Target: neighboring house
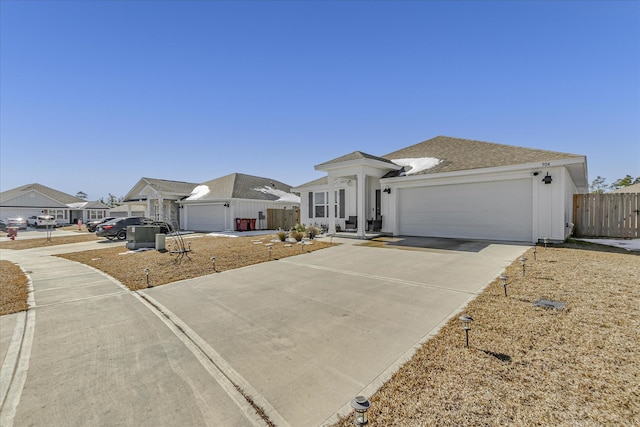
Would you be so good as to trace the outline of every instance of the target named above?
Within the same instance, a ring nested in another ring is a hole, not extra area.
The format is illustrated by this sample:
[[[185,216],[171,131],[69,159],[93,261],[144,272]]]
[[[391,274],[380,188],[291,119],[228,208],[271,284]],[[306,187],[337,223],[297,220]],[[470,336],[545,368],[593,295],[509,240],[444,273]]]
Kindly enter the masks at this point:
[[[640,183],[636,184],[634,184],[624,187],[622,187],[618,189],[613,191],[613,193],[640,193]]]
[[[237,173],[233,173],[201,184],[148,178],[142,178],[123,199],[123,204],[111,210],[112,216],[142,216],[170,223],[176,229],[199,231],[217,231],[232,230],[236,228],[235,218],[254,219],[256,228],[266,228],[268,221],[268,213],[274,210],[298,210],[300,202],[299,197],[290,192],[290,186],[276,180]]]
[[[105,217],[109,215],[109,207],[101,202],[85,200],[53,189],[40,184],[34,183],[8,190],[0,193],[0,218],[15,217],[22,217],[26,218],[35,215],[46,214],[54,216],[58,225],[75,224],[80,218],[84,222]]]
[[[343,230],[352,228],[359,237],[364,237],[367,227],[394,235],[442,237],[523,242],[535,242],[545,238],[560,242],[570,235],[573,224],[573,193],[588,193],[586,156],[519,147],[479,141],[439,136],[380,157],[357,151],[315,166],[316,170],[326,172],[327,176],[291,189],[301,195],[301,222],[308,224],[327,224],[331,234],[339,227]]]
[[[296,218],[282,223],[288,228],[295,225],[300,204],[300,198],[291,192],[291,186],[273,179],[254,176],[237,173],[233,173],[198,185],[189,196],[179,202],[181,209],[180,220],[183,228],[196,231],[220,231],[236,229],[236,219],[251,219],[256,229],[274,228],[277,222],[276,218],[288,218],[282,215],[283,211],[295,212]]]
[[[149,178],[143,177],[138,182],[123,198],[123,204],[114,209],[116,216],[144,216],[159,221],[163,221],[171,224],[174,229],[181,229],[180,216],[178,212],[178,201],[189,196],[193,189],[199,184],[186,182]]]

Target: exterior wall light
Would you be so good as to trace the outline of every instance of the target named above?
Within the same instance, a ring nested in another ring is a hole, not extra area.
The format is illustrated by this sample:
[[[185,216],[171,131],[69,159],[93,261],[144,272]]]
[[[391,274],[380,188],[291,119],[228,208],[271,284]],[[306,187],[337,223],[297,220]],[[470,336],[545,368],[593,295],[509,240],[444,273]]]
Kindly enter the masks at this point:
[[[522,267],[522,275],[524,278],[525,274],[525,269],[526,261],[529,259],[525,257],[521,257],[520,260]]]
[[[462,329],[465,331],[466,345],[467,349],[469,346],[469,332],[471,328],[471,323],[474,319],[470,316],[466,314],[464,314],[458,319],[460,320],[462,325]]]
[[[363,426],[368,424],[367,412],[370,406],[370,402],[366,397],[362,396],[356,396],[351,402],[351,406],[355,412],[355,419],[354,421],[357,426]]]
[[[386,186],[383,190],[384,193],[391,194],[391,188],[388,186]]]
[[[545,184],[551,184],[552,180],[552,178],[549,174],[548,171],[546,175],[542,180],[542,182]]]
[[[507,295],[507,287],[508,283],[507,282],[508,276],[506,275],[502,275],[499,277],[502,281],[502,284],[504,291],[505,298]]]

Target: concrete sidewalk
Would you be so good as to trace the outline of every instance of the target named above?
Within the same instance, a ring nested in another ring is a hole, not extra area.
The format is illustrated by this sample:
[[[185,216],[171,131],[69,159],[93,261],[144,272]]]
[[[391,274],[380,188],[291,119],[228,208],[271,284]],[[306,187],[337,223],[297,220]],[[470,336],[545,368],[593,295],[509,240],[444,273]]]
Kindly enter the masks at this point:
[[[71,425],[175,425],[230,426],[265,425],[263,421],[234,387],[192,347],[172,325],[168,325],[134,293],[129,291],[101,273],[81,264],[41,254],[36,250],[2,251],[2,258],[17,263],[28,272],[33,282],[36,306],[29,311],[31,319],[26,322],[25,329],[29,332],[21,339],[20,360],[13,363],[5,357],[2,368],[3,377],[13,377],[0,414],[0,425],[66,426]],[[18,326],[19,314],[2,317],[0,340],[4,348],[12,346],[9,328]]]
[[[333,423],[339,413],[349,413],[348,402],[357,394],[371,395],[429,337],[528,247],[502,244],[486,244],[417,251],[359,246],[362,241],[344,241],[345,245],[133,293],[90,267],[48,255],[92,248],[105,243],[89,242],[23,251],[2,251],[2,258],[20,263],[33,280],[36,307],[32,312],[32,339],[22,342],[28,369],[16,368],[15,383],[0,413],[0,421],[10,419],[17,425],[93,425],[97,424],[246,426],[264,424],[248,401],[254,402],[278,426],[314,426]],[[18,319],[2,317],[3,325],[18,325]],[[11,339],[3,329],[0,344]]]

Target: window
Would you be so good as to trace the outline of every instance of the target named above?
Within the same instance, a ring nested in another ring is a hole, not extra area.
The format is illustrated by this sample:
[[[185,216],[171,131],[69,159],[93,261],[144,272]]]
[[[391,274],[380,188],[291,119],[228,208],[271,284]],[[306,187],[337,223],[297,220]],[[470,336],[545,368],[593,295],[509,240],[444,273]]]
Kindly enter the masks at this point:
[[[334,214],[335,218],[345,218],[345,189],[341,189],[334,192]]]
[[[315,192],[313,200],[314,200],[314,207],[313,211],[314,213],[314,217],[321,218],[328,217],[328,192]]]

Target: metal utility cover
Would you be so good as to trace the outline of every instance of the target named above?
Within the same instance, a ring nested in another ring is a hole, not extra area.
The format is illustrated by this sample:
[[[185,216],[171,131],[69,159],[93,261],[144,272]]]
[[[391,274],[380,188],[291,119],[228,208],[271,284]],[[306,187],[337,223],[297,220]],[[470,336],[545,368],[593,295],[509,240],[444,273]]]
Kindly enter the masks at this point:
[[[534,304],[534,306],[539,306],[547,308],[562,309],[564,308],[565,304],[565,303],[557,301],[546,300],[544,299],[538,299]]]

